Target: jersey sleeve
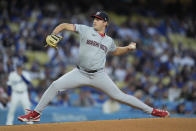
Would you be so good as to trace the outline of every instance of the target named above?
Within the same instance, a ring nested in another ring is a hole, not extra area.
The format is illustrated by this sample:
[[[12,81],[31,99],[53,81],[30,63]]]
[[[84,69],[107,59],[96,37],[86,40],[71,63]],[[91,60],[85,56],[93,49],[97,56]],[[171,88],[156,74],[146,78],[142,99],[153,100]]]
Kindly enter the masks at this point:
[[[75,28],[75,32],[79,32],[77,33],[82,34],[86,33],[89,29],[89,27],[85,25],[78,24],[74,24]]]
[[[116,50],[116,45],[113,39],[112,38],[112,43],[110,47],[109,51],[112,52]]]

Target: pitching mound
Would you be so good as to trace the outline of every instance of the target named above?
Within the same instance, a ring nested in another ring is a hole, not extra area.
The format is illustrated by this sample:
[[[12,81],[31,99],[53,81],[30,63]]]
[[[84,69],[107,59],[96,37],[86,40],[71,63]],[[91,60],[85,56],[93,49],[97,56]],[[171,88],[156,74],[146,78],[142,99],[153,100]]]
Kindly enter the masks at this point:
[[[188,118],[164,118],[166,119],[158,118],[150,118],[146,119],[133,119],[113,120],[94,121],[76,122],[56,123],[44,124],[24,125],[4,126],[0,126],[0,131],[145,131],[192,131],[196,131],[196,118],[192,119]]]

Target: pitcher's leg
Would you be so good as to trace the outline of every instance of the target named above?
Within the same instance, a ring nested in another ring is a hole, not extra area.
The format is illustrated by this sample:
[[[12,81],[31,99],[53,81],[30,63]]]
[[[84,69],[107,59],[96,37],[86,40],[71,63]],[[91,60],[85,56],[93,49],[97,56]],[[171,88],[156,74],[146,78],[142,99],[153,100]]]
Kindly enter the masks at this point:
[[[143,111],[148,113],[152,113],[153,109],[153,108],[145,104],[141,101],[135,97],[130,95],[128,95],[122,92],[109,77],[104,71],[103,73],[102,73],[98,75],[97,76],[93,81],[93,86],[94,86],[100,89],[114,99],[118,101],[138,109],[143,110]]]
[[[53,82],[52,83],[49,87],[45,92],[41,98],[38,104],[35,109],[36,112],[41,113],[52,99],[58,94],[58,91],[61,91],[72,88],[79,87],[80,85],[87,84],[88,81],[86,77],[85,79],[85,76],[81,75],[81,74],[78,69],[75,69],[66,74],[61,77],[55,81]]]

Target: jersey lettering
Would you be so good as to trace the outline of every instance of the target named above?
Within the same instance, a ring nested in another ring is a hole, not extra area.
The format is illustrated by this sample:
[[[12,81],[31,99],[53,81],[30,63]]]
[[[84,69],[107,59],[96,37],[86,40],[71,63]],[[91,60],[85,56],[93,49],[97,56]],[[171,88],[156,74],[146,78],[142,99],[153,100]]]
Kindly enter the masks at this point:
[[[106,53],[108,49],[107,48],[106,46],[95,41],[91,40],[87,40],[86,44],[91,45],[97,47],[101,49]]]

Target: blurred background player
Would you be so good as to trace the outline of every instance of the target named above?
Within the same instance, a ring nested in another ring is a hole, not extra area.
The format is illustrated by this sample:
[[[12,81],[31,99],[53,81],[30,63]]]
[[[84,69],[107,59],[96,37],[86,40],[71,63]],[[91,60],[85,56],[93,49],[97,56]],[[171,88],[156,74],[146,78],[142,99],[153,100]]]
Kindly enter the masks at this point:
[[[21,63],[16,65],[16,70],[10,73],[8,79],[7,83],[8,87],[8,93],[10,96],[10,100],[9,109],[7,117],[6,125],[13,125],[14,118],[15,112],[18,106],[21,105],[22,105],[23,109],[30,109],[31,105],[29,98],[28,89],[28,85],[30,85],[31,78],[29,73],[28,72],[23,70],[23,65]],[[32,122],[27,122],[27,124],[32,124]]]

